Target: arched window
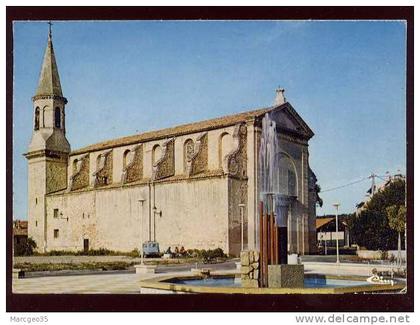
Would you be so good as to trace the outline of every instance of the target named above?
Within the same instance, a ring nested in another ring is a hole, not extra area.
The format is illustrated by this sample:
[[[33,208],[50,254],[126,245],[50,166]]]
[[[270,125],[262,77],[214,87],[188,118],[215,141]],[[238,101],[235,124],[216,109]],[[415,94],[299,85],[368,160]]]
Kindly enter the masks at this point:
[[[43,110],[39,112],[41,113],[40,120],[40,125],[41,127],[45,127],[46,125],[45,121],[46,119],[46,110],[49,108],[46,106],[41,109]]]
[[[161,158],[162,152],[161,146],[157,144],[157,145],[154,146],[152,152],[152,163],[153,165]]]
[[[108,185],[108,176],[105,171],[105,174],[103,171],[104,168],[106,163],[107,155],[101,154],[100,153],[97,157],[96,162],[96,171],[95,176],[96,174],[96,179],[95,183],[98,185],[102,186],[103,185]]]
[[[233,141],[232,137],[229,133],[225,132],[220,135],[219,140],[219,167],[222,167],[223,161],[226,156],[226,155],[230,153],[233,147]]]
[[[283,194],[293,196],[297,196],[297,177],[295,167],[293,162],[291,158],[283,153],[279,153],[279,166],[277,184],[274,185],[277,186],[277,191]]]
[[[35,112],[34,129],[35,130],[39,130],[40,118],[40,111],[39,107],[36,107]]]
[[[100,153],[96,158],[96,170],[97,172],[100,168],[101,170],[103,166],[101,166],[102,161],[103,159],[103,157]]]
[[[56,107],[55,110],[55,126],[56,128],[60,128],[61,126],[61,111],[59,107]]]
[[[74,159],[72,165],[72,166],[73,171],[72,169],[73,176],[77,171],[77,169],[78,159]]]
[[[187,139],[184,143],[184,170],[186,173],[187,169],[187,162],[191,160],[194,154],[194,143],[192,139]]]
[[[123,158],[123,168],[125,169],[127,165],[128,161],[128,156],[130,152],[130,150],[128,149],[124,151]]]

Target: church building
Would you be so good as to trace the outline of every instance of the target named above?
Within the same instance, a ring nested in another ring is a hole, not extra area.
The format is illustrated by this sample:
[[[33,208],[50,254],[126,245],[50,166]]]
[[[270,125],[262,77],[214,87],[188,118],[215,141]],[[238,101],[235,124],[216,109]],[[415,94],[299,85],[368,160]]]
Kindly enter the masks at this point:
[[[288,253],[308,254],[316,252],[316,226],[315,222],[316,178],[309,166],[308,142],[314,133],[285,98],[283,89],[277,89],[274,105],[241,113],[115,139],[72,150],[66,136],[66,100],[62,90],[50,31],[41,70],[38,87],[33,98],[33,133],[26,156],[28,164],[28,236],[35,240],[39,251],[64,250],[76,251],[102,248],[127,252],[140,247],[140,242],[157,241],[162,251],[171,246],[204,249],[221,247],[225,253],[238,256],[241,249],[258,249],[259,233],[259,148],[261,137],[262,120],[268,113],[276,123],[282,163],[279,181],[285,183],[289,195],[296,197],[289,209],[288,228]]]

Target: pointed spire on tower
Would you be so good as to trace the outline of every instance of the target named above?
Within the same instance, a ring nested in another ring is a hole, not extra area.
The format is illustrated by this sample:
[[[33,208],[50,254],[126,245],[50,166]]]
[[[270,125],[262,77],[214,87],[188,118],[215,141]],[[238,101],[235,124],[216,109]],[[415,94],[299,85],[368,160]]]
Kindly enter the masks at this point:
[[[49,22],[49,28],[48,41],[43,60],[38,86],[35,97],[40,96],[56,96],[63,97],[57,65],[54,52],[52,40],[52,34],[51,27],[53,23]]]

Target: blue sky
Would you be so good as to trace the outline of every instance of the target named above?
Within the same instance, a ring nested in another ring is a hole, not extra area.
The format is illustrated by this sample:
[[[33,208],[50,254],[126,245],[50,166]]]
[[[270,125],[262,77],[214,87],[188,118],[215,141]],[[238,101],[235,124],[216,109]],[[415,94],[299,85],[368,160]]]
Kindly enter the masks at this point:
[[[64,95],[69,101],[66,107],[67,137],[73,149],[108,139],[234,113],[271,105],[274,99],[275,87],[280,86],[286,89],[286,97],[316,134],[310,142],[310,164],[317,176],[322,189],[329,189],[366,177],[372,172],[382,175],[387,171],[394,173],[398,170],[405,173],[406,154],[405,141],[405,87],[406,27],[403,22],[356,22],[253,21],[245,22],[218,21],[208,22],[119,21],[115,22],[56,22],[53,26],[53,42]],[[27,163],[22,154],[26,152],[32,132],[32,97],[35,92],[47,39],[48,25],[44,22],[15,22],[14,27],[14,116],[13,151],[14,167],[14,218],[27,219]],[[355,204],[362,200],[370,183],[366,181],[338,190],[322,193],[324,207],[318,210],[318,214],[334,213],[333,203],[341,202],[341,212],[353,212]]]

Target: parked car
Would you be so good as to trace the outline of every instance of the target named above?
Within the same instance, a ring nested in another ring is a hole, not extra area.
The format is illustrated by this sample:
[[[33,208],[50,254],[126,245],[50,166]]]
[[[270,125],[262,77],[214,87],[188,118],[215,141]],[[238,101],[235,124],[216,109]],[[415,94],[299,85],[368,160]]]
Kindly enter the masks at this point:
[[[159,243],[155,241],[148,241],[143,243],[143,251],[144,257],[159,257],[160,255],[159,247]]]

